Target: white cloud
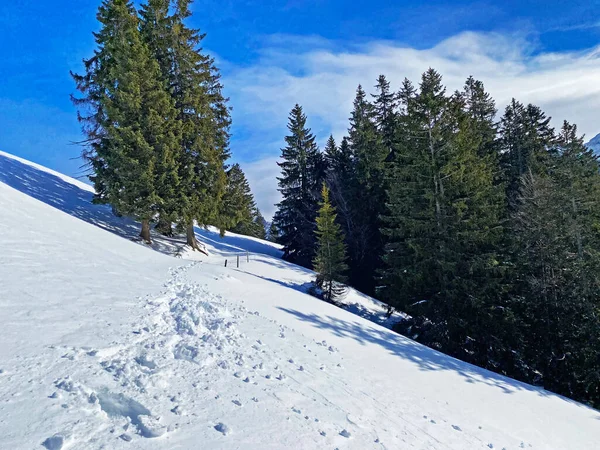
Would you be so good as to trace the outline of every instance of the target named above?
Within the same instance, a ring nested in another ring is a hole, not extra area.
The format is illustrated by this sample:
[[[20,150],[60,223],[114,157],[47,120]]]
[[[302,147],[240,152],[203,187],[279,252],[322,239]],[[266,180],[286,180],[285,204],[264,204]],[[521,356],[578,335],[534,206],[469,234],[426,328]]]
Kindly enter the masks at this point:
[[[470,74],[481,80],[495,99],[500,113],[512,97],[539,105],[552,117],[554,126],[560,126],[564,118],[578,125],[580,131],[591,137],[600,131],[600,124],[597,118],[600,104],[600,47],[580,52],[540,53],[522,36],[465,32],[441,42],[433,48],[419,50],[387,41],[376,41],[357,46],[344,46],[310,37],[310,45],[305,45],[302,37],[281,37],[270,39],[261,51],[261,57],[251,66],[230,68],[224,82],[234,108],[234,129],[244,130],[245,140],[233,144],[233,152],[237,151],[236,145],[245,148],[244,161],[255,145],[261,145],[257,154],[273,156],[245,165],[259,204],[269,216],[269,205],[278,201],[275,176],[279,173],[275,162],[286,131],[287,114],[295,103],[301,104],[308,116],[309,124],[322,143],[331,132],[339,139],[345,133],[356,87],[360,82],[369,92],[379,74],[385,74],[396,90],[405,76],[418,84],[421,73],[431,66],[441,73],[449,90],[459,89]],[[294,38],[299,44],[290,47]]]

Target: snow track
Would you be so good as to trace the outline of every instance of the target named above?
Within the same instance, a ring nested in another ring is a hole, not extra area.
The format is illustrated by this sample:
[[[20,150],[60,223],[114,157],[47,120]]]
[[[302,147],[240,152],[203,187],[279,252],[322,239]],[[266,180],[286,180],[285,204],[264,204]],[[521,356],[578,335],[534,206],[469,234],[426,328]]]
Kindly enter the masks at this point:
[[[228,305],[224,299],[209,292],[203,286],[186,281],[186,273],[199,267],[199,262],[171,270],[164,292],[155,297],[146,299],[144,317],[140,323],[134,324],[126,342],[114,342],[107,348],[56,348],[62,360],[73,361],[73,374],[53,381],[54,392],[47,401],[54,402],[80,419],[46,440],[56,448],[95,448],[95,443],[109,441],[111,447],[149,446],[145,439],[167,439],[177,442],[179,437],[201,430],[208,435],[202,439],[214,442],[209,448],[229,448],[233,439],[263,448],[279,448],[281,435],[269,446],[266,432],[259,440],[252,437],[256,430],[284,415],[289,443],[296,448],[313,448],[328,444],[341,444],[361,434],[371,443],[377,440],[377,433],[359,417],[351,419],[349,414],[313,389],[315,375],[335,381],[335,373],[342,370],[341,359],[327,342],[314,342],[298,335],[293,338],[306,340],[304,356],[281,351],[281,344],[272,346],[265,343],[271,337],[283,341],[296,332],[242,306]],[[240,421],[232,418],[250,407],[253,420]],[[261,340],[242,332],[240,328],[259,333]],[[281,422],[273,425],[281,433]],[[331,422],[330,417],[338,418],[339,423]]]

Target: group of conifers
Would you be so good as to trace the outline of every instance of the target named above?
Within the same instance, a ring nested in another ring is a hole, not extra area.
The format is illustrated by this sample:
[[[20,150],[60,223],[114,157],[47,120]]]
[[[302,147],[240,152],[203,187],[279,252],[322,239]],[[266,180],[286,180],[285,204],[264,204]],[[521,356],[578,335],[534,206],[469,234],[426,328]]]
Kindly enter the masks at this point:
[[[256,207],[246,179],[238,164],[228,168],[229,148],[230,110],[222,91],[219,72],[212,58],[199,48],[204,35],[186,25],[184,20],[190,16],[190,0],[148,0],[138,12],[130,0],[105,0],[99,8],[97,18],[102,27],[94,35],[97,47],[92,57],[84,61],[85,73],[72,75],[82,96],[73,98],[86,136],[84,154],[96,191],[95,202],[110,204],[116,213],[134,217],[142,222],[141,238],[150,243],[150,223],[155,220],[159,232],[170,235],[173,222],[187,232],[187,243],[194,249],[200,250],[194,234],[194,223],[216,225],[222,229],[239,227],[261,235],[264,220]]]
[[[317,270],[317,283],[326,299],[333,301],[343,292],[343,281],[411,316],[398,325],[397,331],[466,361],[532,383],[596,406],[600,405],[600,178],[597,159],[585,145],[575,126],[565,122],[557,133],[541,108],[512,100],[498,119],[495,104],[481,82],[469,77],[461,91],[448,93],[435,69],[425,71],[418,86],[405,79],[396,93],[384,76],[379,77],[372,100],[359,85],[347,134],[338,144],[331,136],[321,153],[300,105],[292,109],[280,165],[279,187],[282,197],[268,235],[282,244],[286,259]],[[230,115],[217,67],[199,46],[204,35],[184,24],[190,13],[190,0],[148,0],[138,12],[129,0],[104,0],[97,13],[101,28],[95,35],[97,48],[81,75],[72,74],[82,97],[74,98],[86,136],[84,153],[96,190],[95,201],[110,204],[116,212],[142,221],[141,237],[149,242],[151,222],[164,234],[172,233],[172,223],[187,232],[187,244],[199,250],[193,231],[194,222],[265,237],[264,223],[239,165],[228,167]]]
[[[282,154],[280,189],[283,197],[273,221],[288,260],[317,269],[326,298],[335,300],[341,280],[388,303],[390,313],[395,308],[412,316],[395,326],[399,332],[455,357],[594,405],[600,406],[600,175],[597,157],[586,147],[575,126],[565,121],[558,132],[551,127],[550,120],[539,107],[512,100],[498,118],[495,103],[481,82],[469,77],[461,90],[447,93],[440,74],[429,68],[416,87],[406,78],[396,92],[384,76],[379,77],[372,100],[359,85],[347,135],[337,144],[331,136],[321,153],[298,105],[289,116],[289,132]]]

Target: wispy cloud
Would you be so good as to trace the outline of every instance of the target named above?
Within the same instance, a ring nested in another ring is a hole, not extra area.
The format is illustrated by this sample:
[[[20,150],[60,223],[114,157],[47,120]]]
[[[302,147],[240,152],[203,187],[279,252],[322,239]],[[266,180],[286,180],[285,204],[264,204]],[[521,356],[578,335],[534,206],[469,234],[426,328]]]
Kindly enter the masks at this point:
[[[259,204],[267,216],[272,215],[278,197],[275,176],[278,172],[275,163],[286,132],[287,114],[295,103],[300,103],[308,114],[309,124],[322,143],[331,132],[338,139],[345,134],[355,89],[360,82],[369,91],[380,73],[385,74],[396,89],[405,76],[417,83],[422,72],[431,66],[441,72],[449,89],[459,89],[470,74],[482,80],[495,99],[500,110],[514,97],[521,101],[539,104],[553,119],[556,127],[565,119],[578,124],[580,130],[590,137],[600,131],[600,124],[597,120],[600,103],[600,47],[579,52],[539,53],[525,35],[511,35],[465,32],[443,41],[431,48],[417,49],[388,41],[374,41],[358,46],[325,41],[313,36],[308,46],[303,37],[281,36],[267,40],[259,58],[253,65],[241,67],[229,66],[224,82],[233,104],[234,134],[233,152],[243,161],[252,161],[252,165],[244,164]]]

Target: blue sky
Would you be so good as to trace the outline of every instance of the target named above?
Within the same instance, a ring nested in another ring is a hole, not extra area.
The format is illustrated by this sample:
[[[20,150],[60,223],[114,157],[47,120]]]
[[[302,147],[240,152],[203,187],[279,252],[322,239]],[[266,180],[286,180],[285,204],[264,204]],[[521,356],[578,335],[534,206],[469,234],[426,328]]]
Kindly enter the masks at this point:
[[[339,139],[344,133],[354,91],[358,82],[370,89],[379,73],[385,73],[396,88],[404,75],[415,80],[429,65],[441,71],[450,88],[457,88],[469,74],[482,79],[501,107],[512,96],[539,104],[559,121],[565,118],[580,124],[580,129],[590,135],[600,132],[600,123],[595,124],[600,104],[600,64],[597,47],[600,42],[600,1],[433,1],[249,0],[196,1],[190,23],[208,34],[203,46],[214,55],[222,69],[226,92],[233,108],[233,159],[243,164],[262,210],[270,217],[276,197],[276,161],[285,131],[287,113],[296,101],[304,105],[310,124],[322,143],[330,132]],[[79,175],[79,146],[72,144],[81,138],[75,111],[68,97],[75,89],[68,70],[81,70],[81,59],[91,54],[94,44],[91,32],[97,29],[95,14],[100,0],[13,0],[0,3],[0,149],[72,175]]]

